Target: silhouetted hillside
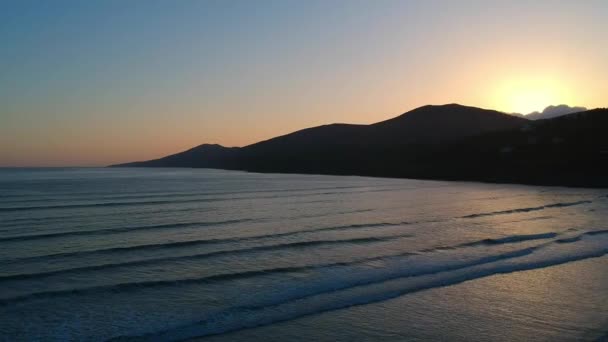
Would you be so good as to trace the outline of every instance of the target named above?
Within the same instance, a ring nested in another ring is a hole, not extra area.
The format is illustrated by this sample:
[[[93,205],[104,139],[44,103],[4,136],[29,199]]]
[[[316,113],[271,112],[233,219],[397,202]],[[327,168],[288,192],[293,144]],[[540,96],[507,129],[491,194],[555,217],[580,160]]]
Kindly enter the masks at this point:
[[[239,148],[227,148],[217,144],[202,144],[189,150],[157,159],[146,161],[135,162],[117,165],[113,166],[130,167],[197,167],[201,168],[228,167],[235,162],[235,156]]]
[[[415,109],[392,119],[369,125],[335,124],[321,126],[302,130],[244,147],[246,150],[260,149],[276,150],[274,149],[337,145],[361,145],[365,146],[394,144],[401,145],[416,143],[437,143],[493,131],[502,130],[518,127],[528,121],[522,118],[510,116],[500,112],[453,104],[438,106],[426,106]]]
[[[608,109],[597,109],[563,116],[557,118],[534,121],[519,129],[493,133],[462,140],[437,154],[431,159],[437,158],[447,161],[444,165],[444,169],[449,165],[454,165],[446,171],[459,179],[464,179],[554,185],[587,186],[608,186],[608,128]],[[436,161],[428,160],[427,165],[437,165]],[[471,164],[478,164],[479,168],[471,168]]]
[[[549,119],[569,114],[586,111],[588,109],[584,107],[572,107],[563,104],[555,106],[553,105],[547,107],[541,112],[534,112],[529,114],[525,116],[527,119],[534,120]]]
[[[441,106],[424,106],[392,119],[370,125],[333,124],[306,129],[240,148],[227,148],[216,145],[203,145],[181,153],[152,161],[124,164],[117,166],[157,166],[219,168],[263,172],[331,174],[434,179],[466,180],[583,186],[607,186],[608,139],[605,133],[608,128],[607,109],[601,109],[562,116],[555,119],[532,121],[498,112],[452,104]]]
[[[500,112],[455,104],[436,106],[431,105],[420,107],[395,118],[373,124],[370,128],[379,142],[394,144],[429,143],[438,143],[494,131],[505,130],[518,127],[525,123],[525,119],[511,116]]]

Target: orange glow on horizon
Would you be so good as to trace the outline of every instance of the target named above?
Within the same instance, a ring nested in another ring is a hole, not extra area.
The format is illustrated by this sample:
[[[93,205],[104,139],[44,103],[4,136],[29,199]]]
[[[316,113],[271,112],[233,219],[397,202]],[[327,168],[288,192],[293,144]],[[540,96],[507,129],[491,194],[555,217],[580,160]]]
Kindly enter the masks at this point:
[[[572,96],[565,86],[565,82],[557,80],[555,78],[531,75],[533,76],[522,76],[512,77],[498,83],[492,95],[495,107],[502,111],[509,113],[513,113],[528,114],[535,111],[541,111],[548,106],[553,105],[566,104],[575,105],[579,103]]]

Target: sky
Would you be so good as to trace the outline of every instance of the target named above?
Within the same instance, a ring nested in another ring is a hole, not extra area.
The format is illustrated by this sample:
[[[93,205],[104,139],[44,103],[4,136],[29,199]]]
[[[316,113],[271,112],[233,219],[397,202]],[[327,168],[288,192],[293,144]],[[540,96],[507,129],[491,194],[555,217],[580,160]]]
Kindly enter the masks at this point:
[[[227,146],[242,146],[304,128],[337,122],[365,124],[385,120],[422,105],[456,103],[508,112],[530,113],[558,103],[591,108],[608,107],[608,0],[550,1],[319,0],[206,0],[143,0],[55,1],[0,0],[0,166],[100,166],[116,163],[156,158],[204,143],[217,143]]]

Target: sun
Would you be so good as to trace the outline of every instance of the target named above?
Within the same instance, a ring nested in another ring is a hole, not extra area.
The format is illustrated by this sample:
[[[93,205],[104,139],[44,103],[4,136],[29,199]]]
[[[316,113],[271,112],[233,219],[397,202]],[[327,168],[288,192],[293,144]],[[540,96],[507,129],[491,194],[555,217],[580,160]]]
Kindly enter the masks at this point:
[[[546,107],[553,104],[558,104],[559,100],[558,96],[557,96],[548,89],[541,88],[527,89],[523,88],[513,92],[509,97],[508,101],[513,112],[524,114],[527,114],[536,111],[541,111]]]
[[[505,112],[512,113],[528,114],[535,111],[541,111],[549,105],[556,105],[566,103],[570,100],[568,94],[560,83],[550,78],[532,78],[528,77],[524,77],[512,78],[503,82],[498,86],[494,96],[494,101],[499,109]]]

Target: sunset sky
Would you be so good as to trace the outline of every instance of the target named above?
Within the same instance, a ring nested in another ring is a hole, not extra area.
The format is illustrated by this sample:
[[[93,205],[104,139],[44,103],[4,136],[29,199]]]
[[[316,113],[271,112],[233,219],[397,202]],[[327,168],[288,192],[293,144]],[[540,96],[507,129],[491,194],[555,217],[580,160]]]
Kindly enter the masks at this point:
[[[335,122],[371,123],[387,119],[419,106],[429,104],[458,103],[509,112],[527,113],[562,103],[590,108],[608,106],[608,1],[390,1],[386,0],[264,1],[260,0],[176,1],[34,1],[0,1],[0,166],[91,166],[156,158],[204,143],[241,146],[306,127]]]

